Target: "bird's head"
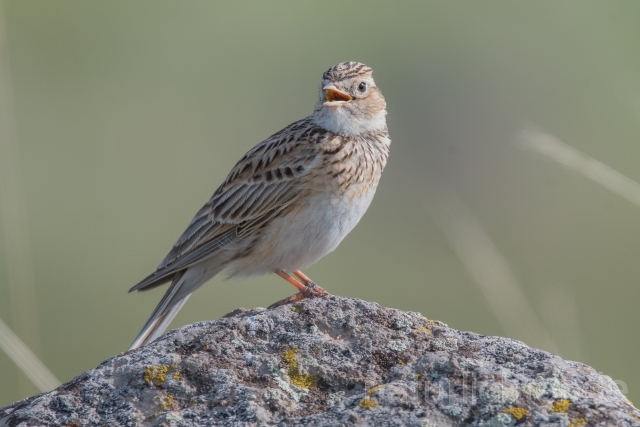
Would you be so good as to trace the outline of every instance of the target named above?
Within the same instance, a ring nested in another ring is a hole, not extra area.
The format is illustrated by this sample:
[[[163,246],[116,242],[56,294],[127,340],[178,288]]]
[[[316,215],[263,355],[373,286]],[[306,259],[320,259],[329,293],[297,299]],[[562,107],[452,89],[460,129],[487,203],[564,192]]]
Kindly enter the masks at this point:
[[[345,135],[355,135],[363,133],[374,132],[385,127],[386,104],[385,100],[372,77],[372,69],[364,64],[356,62],[343,62],[332,67],[323,74],[320,90],[320,97],[315,107],[314,114],[317,124],[322,127],[333,132]]]

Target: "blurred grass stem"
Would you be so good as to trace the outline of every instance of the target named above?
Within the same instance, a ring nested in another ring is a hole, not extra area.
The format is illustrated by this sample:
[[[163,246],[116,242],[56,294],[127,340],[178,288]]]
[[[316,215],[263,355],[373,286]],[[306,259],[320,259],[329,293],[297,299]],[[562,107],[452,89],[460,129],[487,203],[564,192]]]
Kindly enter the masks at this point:
[[[505,257],[501,254],[479,222],[452,190],[442,183],[430,198],[426,207],[445,235],[450,246],[464,265],[472,278],[479,286],[496,318],[504,330],[510,337],[521,340],[530,346],[539,347],[554,353],[558,353],[558,348],[540,320],[511,270]]]
[[[8,284],[12,324],[15,330],[31,348],[37,351],[39,346],[38,321],[30,243],[27,220],[27,212],[20,174],[20,161],[17,148],[16,125],[4,13],[4,2],[0,2],[0,218],[3,236],[4,252],[6,259],[6,276],[0,278],[3,282]],[[22,392],[29,394],[29,389]],[[21,389],[26,388],[21,383]]]
[[[8,356],[33,383],[38,388],[40,392],[46,392],[54,389],[60,385],[60,381],[55,377],[37,357],[11,330],[0,318],[0,347]]]
[[[561,164],[569,169],[573,170],[598,183],[640,207],[640,184],[634,181],[608,166],[582,153],[551,135],[539,130],[527,130],[520,133],[522,147],[543,155]]]

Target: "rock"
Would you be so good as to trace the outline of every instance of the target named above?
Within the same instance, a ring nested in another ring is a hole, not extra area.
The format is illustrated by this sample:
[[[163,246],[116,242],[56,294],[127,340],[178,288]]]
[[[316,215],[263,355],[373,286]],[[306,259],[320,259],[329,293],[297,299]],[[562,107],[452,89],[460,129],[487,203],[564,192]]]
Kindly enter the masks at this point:
[[[0,409],[0,426],[223,426],[429,426],[469,425],[490,427],[544,425],[560,427],[590,425],[640,426],[640,412],[628,402],[611,379],[580,363],[568,361],[515,340],[453,330],[441,322],[425,319],[421,314],[380,307],[374,303],[332,296],[273,309],[239,309],[218,320],[197,323],[174,330],[144,348],[122,353],[54,390]]]

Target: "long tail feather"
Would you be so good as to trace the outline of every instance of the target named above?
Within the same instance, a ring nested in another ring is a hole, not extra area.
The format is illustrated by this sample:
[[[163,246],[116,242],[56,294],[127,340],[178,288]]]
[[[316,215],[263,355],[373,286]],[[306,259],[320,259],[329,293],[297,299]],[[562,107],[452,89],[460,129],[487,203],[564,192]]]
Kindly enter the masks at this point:
[[[149,343],[162,335],[167,327],[187,300],[190,294],[222,270],[223,265],[204,264],[196,265],[186,269],[176,275],[167,291],[132,344],[129,349],[134,349]]]
[[[147,344],[162,335],[166,328],[177,314],[189,297],[190,294],[180,300],[172,307],[165,312],[154,319],[153,316],[150,318],[131,345],[129,349],[130,350],[140,347]]]
[[[171,285],[158,304],[132,344],[129,349],[134,349],[144,345],[150,342],[161,335],[165,328],[176,315],[189,296],[190,292],[185,293],[185,270],[176,276],[173,280]]]
[[[191,275],[187,275],[187,270],[184,270],[174,277],[171,285],[149,317],[136,338],[128,349],[131,350],[140,347],[149,343],[159,337],[180,310],[191,294],[196,289],[201,285],[199,284],[188,283]]]

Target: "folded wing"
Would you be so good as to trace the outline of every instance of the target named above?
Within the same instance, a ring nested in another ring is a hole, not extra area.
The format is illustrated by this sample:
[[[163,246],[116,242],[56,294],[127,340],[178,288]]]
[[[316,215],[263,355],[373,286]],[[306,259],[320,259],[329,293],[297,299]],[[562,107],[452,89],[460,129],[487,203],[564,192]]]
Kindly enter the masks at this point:
[[[319,160],[319,156],[315,144],[307,139],[298,139],[301,133],[307,135],[312,133],[297,122],[260,143],[245,155],[234,167],[225,181],[194,217],[185,231],[159,266],[156,271],[131,288],[129,292],[148,290],[170,281],[179,273],[192,265],[212,256],[242,238],[250,232],[277,216],[279,212],[296,202],[305,189],[304,181]]]

